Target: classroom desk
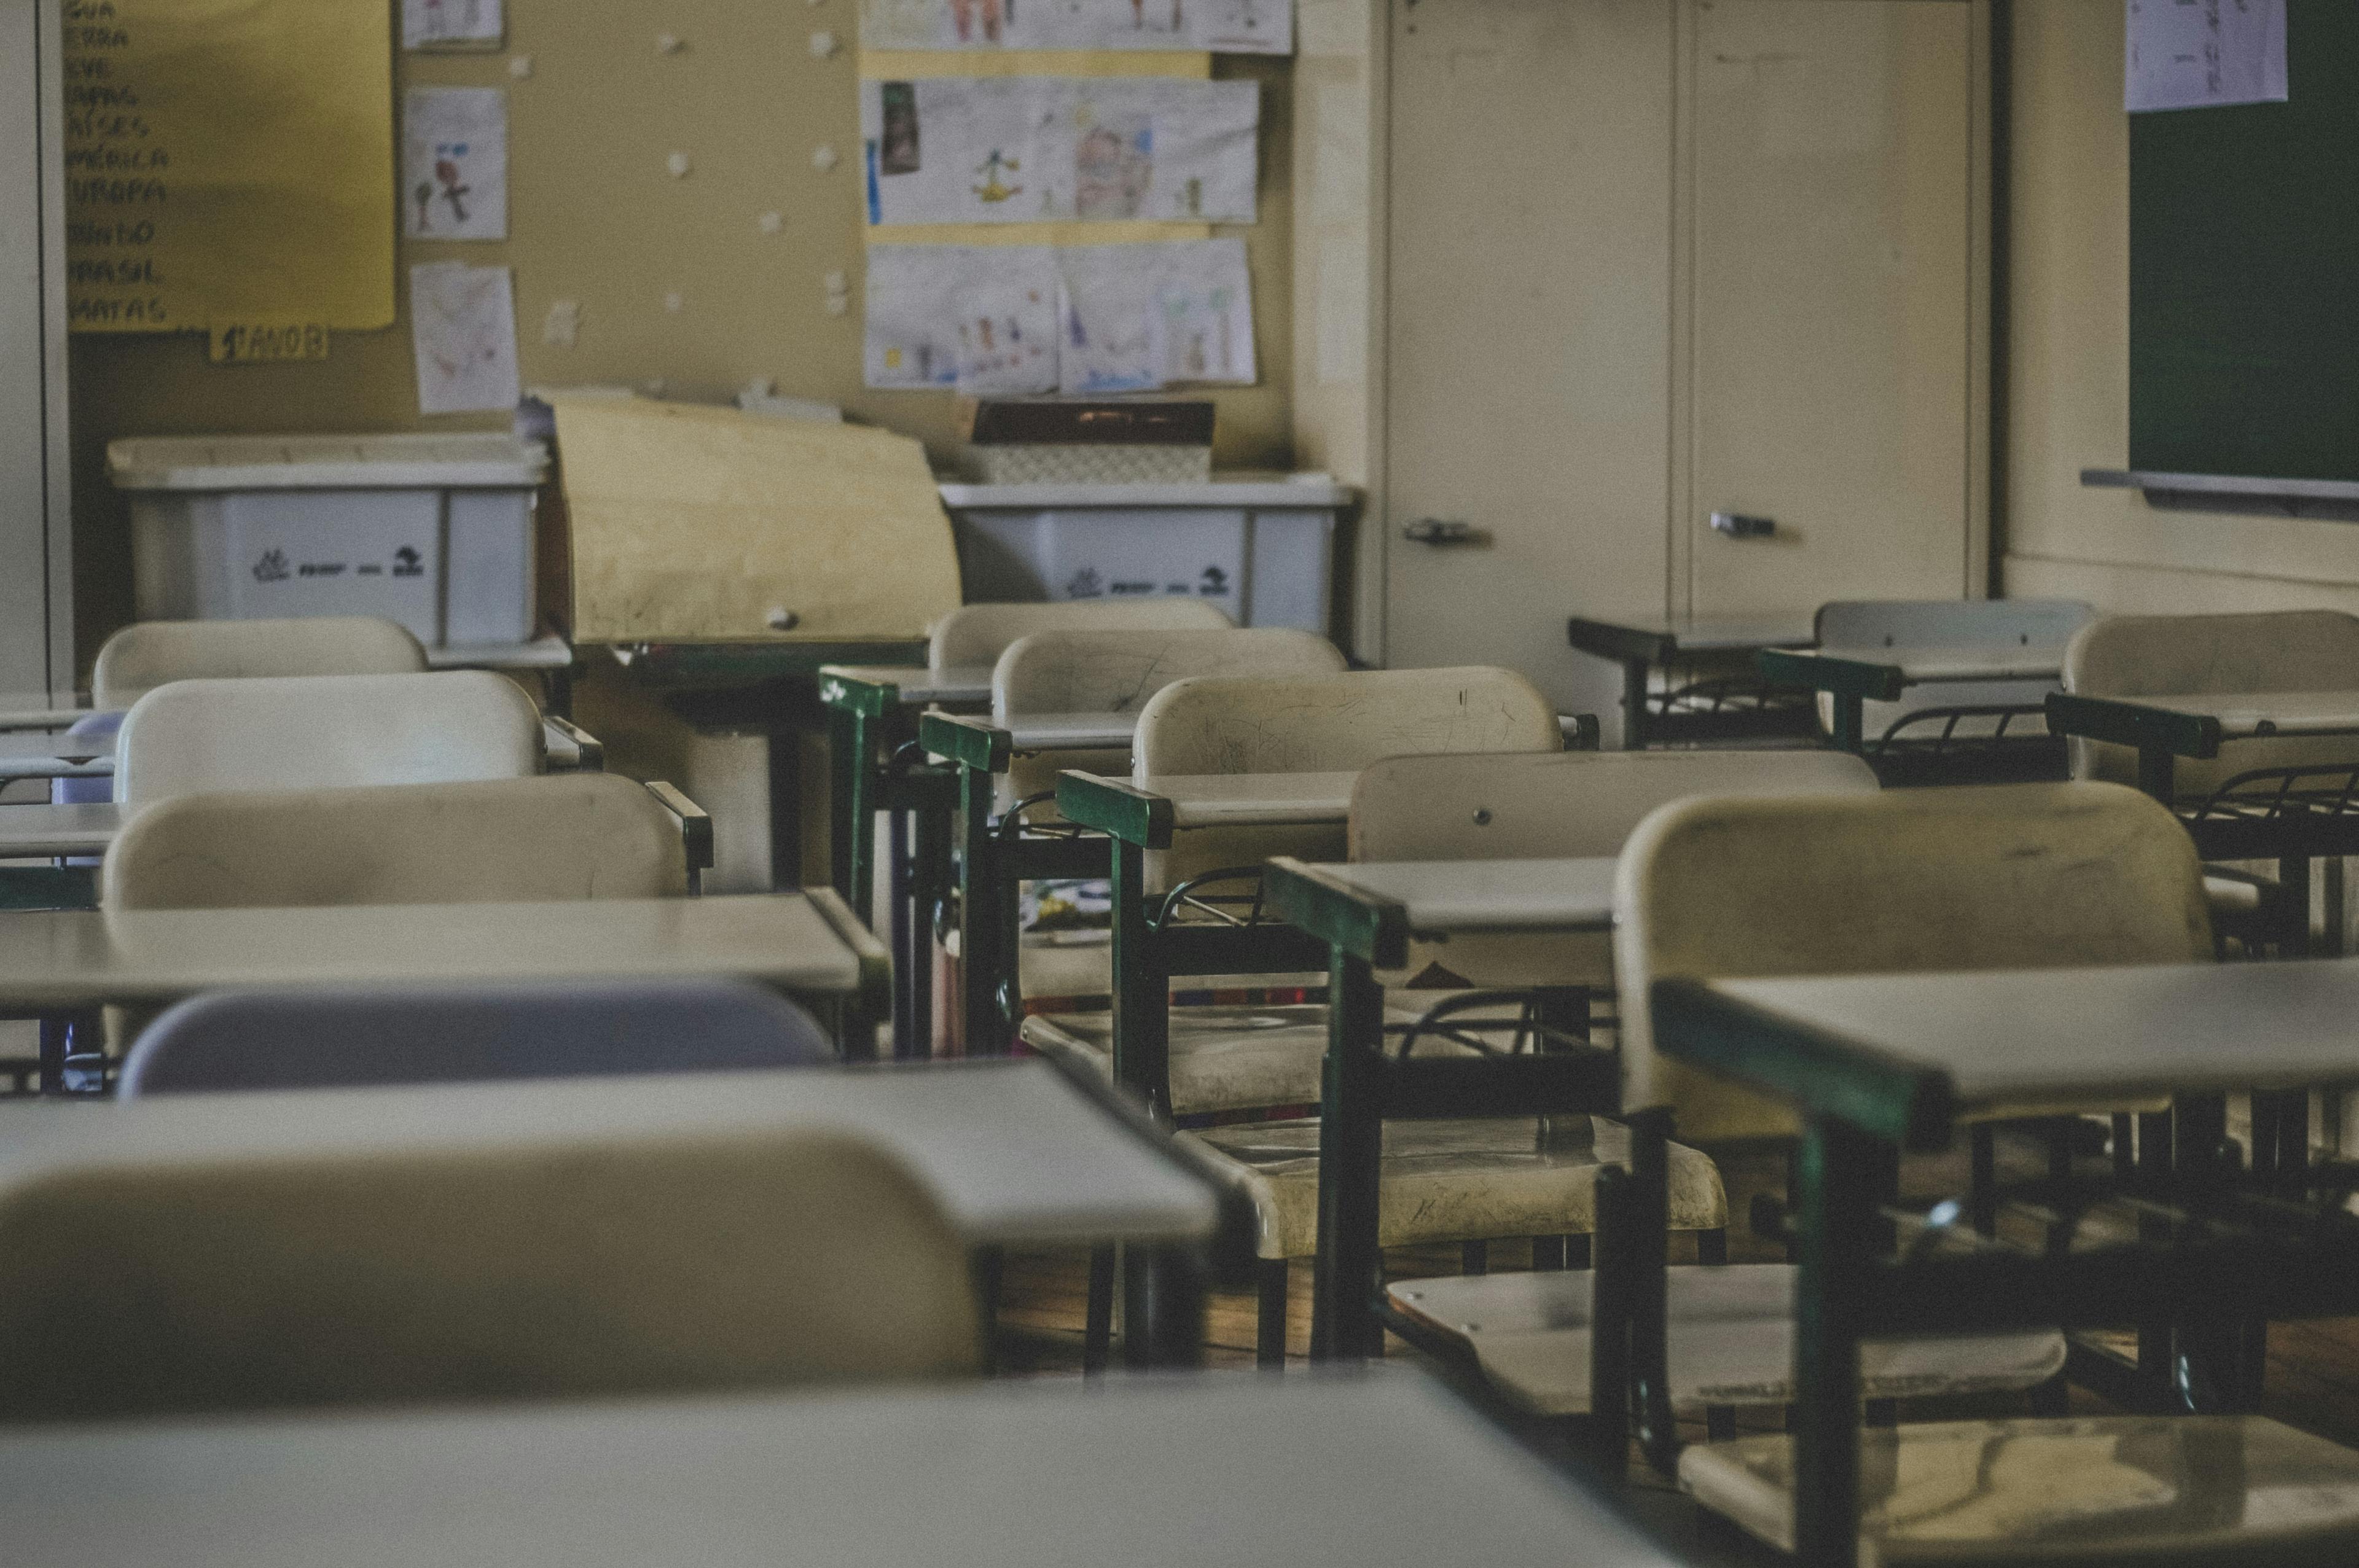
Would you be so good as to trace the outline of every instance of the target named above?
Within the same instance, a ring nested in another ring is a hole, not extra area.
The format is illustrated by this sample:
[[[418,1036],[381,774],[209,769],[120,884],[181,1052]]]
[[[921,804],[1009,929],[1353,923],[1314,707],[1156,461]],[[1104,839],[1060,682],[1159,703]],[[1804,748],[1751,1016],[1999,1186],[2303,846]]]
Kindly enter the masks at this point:
[[[1653,670],[1670,670],[1683,660],[1754,654],[1766,648],[1808,648],[1817,642],[1812,615],[1801,614],[1682,619],[1643,617],[1611,620],[1574,617],[1568,623],[1569,643],[1578,651],[1620,665],[1624,677],[1625,750],[1641,750],[1654,743],[1687,743],[1810,733],[1812,720],[1809,707],[1778,701],[1775,687],[1691,697],[1684,708],[1679,690],[1664,693],[1659,712],[1650,688]],[[1743,706],[1723,706],[1733,697]]]
[[[46,706],[46,700],[37,694],[0,697],[0,732],[66,729],[89,714],[88,708],[58,708]]]
[[[120,808],[113,804],[52,804],[34,802],[0,806],[0,861],[103,856],[123,826]]]
[[[2321,791],[2289,791],[2280,803],[2277,790],[2263,788],[2249,797],[2260,809],[2240,809],[2234,795],[2219,795],[2208,801],[2179,798],[2175,778],[2177,759],[2215,760],[2226,745],[2255,740],[2354,736],[2349,767],[2289,770],[2344,773],[2359,773],[2359,692],[2299,692],[2291,693],[2160,695],[2117,698],[2056,693],[2048,697],[2049,725],[2060,733],[2131,747],[2137,752],[2137,786],[2186,817],[2202,852],[2213,858],[2236,859],[2359,853],[2359,816],[2349,810],[2350,782]]]
[[[1477,1057],[1402,1057],[1385,1049],[1385,992],[1373,971],[1404,966],[1411,939],[1476,934],[1605,932],[1614,925],[1615,858],[1319,864],[1281,857],[1271,860],[1264,876],[1264,898],[1288,924],[1329,947],[1329,1040],[1321,1116],[1320,1244],[1314,1264],[1313,1355],[1357,1357],[1378,1353],[1386,1325],[1430,1346],[1431,1339],[1383,1300],[1379,1235],[1382,1127],[1386,1119],[1617,1113],[1620,1107],[1620,1072],[1611,1054],[1575,1049]],[[1578,988],[1558,988],[1541,1000],[1542,1020],[1564,1035],[1586,1038],[1588,995]],[[1611,1394],[1598,1404],[1603,1456],[1614,1469],[1626,1439]],[[1618,1389],[1617,1362],[1593,1367],[1592,1389]],[[1593,1337],[1593,1355],[1609,1350],[1603,1335]]]
[[[1868,756],[1893,741],[1890,733],[1873,744],[1864,733],[1863,712],[1865,700],[1897,702],[1913,687],[1997,683],[2053,683],[2060,678],[2063,653],[2061,645],[1993,644],[1941,648],[1896,648],[1765,650],[1756,657],[1764,677],[1777,683],[1828,693],[1833,699],[1832,741],[1838,748]],[[1963,711],[1993,717],[2015,710],[2037,714],[2038,705],[1982,705]]]
[[[647,1568],[651,1564],[810,1564],[835,1568],[1101,1568],[1150,1553],[1165,1568],[1415,1568],[1461,1561],[1508,1568],[1667,1568],[1678,1562],[1593,1491],[1544,1463],[1419,1373],[1150,1379],[1089,1388],[1006,1383],[340,1416],[33,1429],[0,1438],[0,1483],[15,1568],[107,1568],[168,1562],[179,1568]]]
[[[0,733],[0,783],[21,778],[112,777],[115,770],[115,738],[112,735],[76,741],[62,734]],[[603,744],[564,719],[543,716],[542,731],[547,767],[551,772],[600,771],[603,765]]]
[[[1792,1103],[1805,1119],[1800,1199],[1795,1217],[1802,1311],[1797,1341],[1796,1528],[1799,1558],[1811,1563],[1853,1562],[1859,1509],[1858,1343],[1868,1335],[1951,1333],[1973,1328],[2105,1325],[2153,1316],[2158,1303],[2198,1303],[2214,1315],[2190,1321],[2216,1328],[2223,1310],[2281,1317],[2346,1314],[2359,1301],[2359,1227],[2331,1216],[2308,1226],[2277,1217],[2215,1229],[2199,1221],[2166,1249],[2143,1243],[2084,1248],[2045,1257],[1984,1245],[1887,1263],[1877,1257],[1878,1168],[1892,1148],[1942,1149],[1962,1119],[2026,1110],[2114,1109],[2167,1093],[2207,1098],[2227,1089],[2304,1089],[2359,1083],[2359,960],[2293,965],[2195,965],[1729,981],[1658,980],[1652,996],[1657,1050]],[[2182,1176],[2219,1180],[2219,1167],[2187,1154],[2216,1146],[2223,1129],[2213,1117],[2199,1135],[2181,1127]]]

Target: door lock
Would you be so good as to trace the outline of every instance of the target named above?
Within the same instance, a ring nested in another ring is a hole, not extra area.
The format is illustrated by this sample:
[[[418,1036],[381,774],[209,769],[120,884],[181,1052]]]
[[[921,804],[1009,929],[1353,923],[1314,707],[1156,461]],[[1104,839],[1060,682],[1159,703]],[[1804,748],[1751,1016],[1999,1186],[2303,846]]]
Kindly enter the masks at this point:
[[[1407,524],[1402,531],[1405,539],[1437,546],[1483,543],[1488,536],[1467,522],[1427,518]]]
[[[1777,527],[1775,520],[1767,517],[1742,514],[1730,512],[1712,512],[1708,520],[1712,530],[1734,539],[1765,538],[1773,537]]]

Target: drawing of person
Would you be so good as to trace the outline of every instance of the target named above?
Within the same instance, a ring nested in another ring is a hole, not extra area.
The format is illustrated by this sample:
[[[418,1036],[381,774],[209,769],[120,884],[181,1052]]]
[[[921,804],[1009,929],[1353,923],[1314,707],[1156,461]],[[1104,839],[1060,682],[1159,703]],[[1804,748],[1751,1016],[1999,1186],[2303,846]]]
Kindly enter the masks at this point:
[[[462,167],[451,157],[440,157],[435,163],[435,174],[443,186],[442,195],[453,209],[456,222],[463,225],[469,219],[463,199],[472,192],[472,187],[462,182]],[[463,146],[454,150],[462,157],[466,149]]]
[[[974,7],[975,0],[950,0],[953,21],[959,42],[964,44],[972,41]]]

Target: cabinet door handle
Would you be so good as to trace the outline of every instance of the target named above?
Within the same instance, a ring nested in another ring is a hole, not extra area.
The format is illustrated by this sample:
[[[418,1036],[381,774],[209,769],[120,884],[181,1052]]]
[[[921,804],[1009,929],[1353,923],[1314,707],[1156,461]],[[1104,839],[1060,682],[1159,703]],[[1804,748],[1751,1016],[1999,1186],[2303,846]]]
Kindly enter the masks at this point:
[[[1710,514],[1709,523],[1712,530],[1734,539],[1766,538],[1775,536],[1777,522],[1772,518],[1742,514],[1730,512],[1714,512]]]
[[[1483,543],[1485,535],[1468,522],[1427,518],[1408,524],[1401,530],[1405,539],[1437,546]]]

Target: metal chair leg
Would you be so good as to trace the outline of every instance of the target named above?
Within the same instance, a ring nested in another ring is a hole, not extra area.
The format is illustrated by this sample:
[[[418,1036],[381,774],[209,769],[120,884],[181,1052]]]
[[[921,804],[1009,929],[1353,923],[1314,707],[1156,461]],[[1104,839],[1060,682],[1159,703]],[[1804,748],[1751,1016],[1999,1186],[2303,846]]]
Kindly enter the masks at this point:
[[[1083,1373],[1093,1376],[1104,1371],[1110,1357],[1114,1294],[1116,1262],[1115,1249],[1110,1246],[1091,1249],[1088,1283],[1083,1361]]]
[[[1461,1249],[1462,1254],[1461,1266],[1462,1274],[1472,1276],[1486,1275],[1488,1269],[1488,1243],[1483,1240],[1462,1241]]]
[[[1282,1369],[1286,1360],[1289,1279],[1287,1261],[1280,1260],[1258,1260],[1256,1266],[1257,1314],[1256,1348],[1257,1367],[1269,1370]]]

